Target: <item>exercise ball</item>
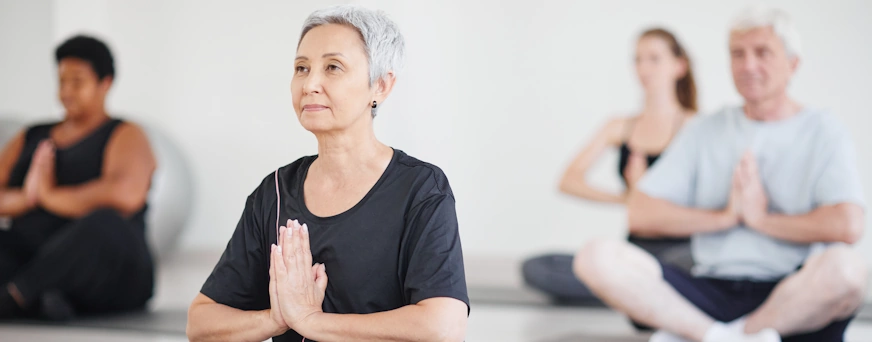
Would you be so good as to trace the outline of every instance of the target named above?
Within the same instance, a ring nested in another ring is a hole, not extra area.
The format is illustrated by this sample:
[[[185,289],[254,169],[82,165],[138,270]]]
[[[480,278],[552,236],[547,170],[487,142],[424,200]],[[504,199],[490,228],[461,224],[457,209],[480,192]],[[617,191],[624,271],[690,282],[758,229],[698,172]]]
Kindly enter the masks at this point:
[[[147,125],[143,126],[157,161],[157,168],[153,176],[148,202],[149,206],[146,218],[148,237],[156,258],[161,259],[173,252],[181,234],[188,222],[193,208],[194,194],[194,181],[187,160],[177,146],[156,127]]]

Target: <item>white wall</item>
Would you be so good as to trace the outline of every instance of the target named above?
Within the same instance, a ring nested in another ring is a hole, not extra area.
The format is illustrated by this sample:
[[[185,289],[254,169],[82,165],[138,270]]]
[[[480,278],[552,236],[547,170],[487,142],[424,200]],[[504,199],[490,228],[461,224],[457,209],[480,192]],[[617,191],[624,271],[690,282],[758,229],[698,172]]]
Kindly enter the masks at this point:
[[[549,249],[573,250],[592,235],[625,235],[624,211],[618,207],[590,204],[558,195],[555,184],[566,163],[599,126],[612,115],[632,113],[640,105],[640,93],[632,71],[632,51],[636,34],[650,25],[663,25],[675,31],[693,57],[704,112],[740,102],[731,83],[726,46],[727,25],[731,15],[752,1],[709,1],[677,0],[654,3],[638,0],[600,2],[463,0],[416,2],[396,0],[369,0],[356,2],[386,10],[399,24],[408,42],[408,62],[398,84],[376,122],[378,135],[387,143],[444,168],[456,193],[466,255],[503,255],[517,257]],[[245,197],[271,169],[315,151],[315,140],[295,122],[288,88],[295,45],[303,18],[312,11],[334,1],[159,1],[54,0],[53,44],[78,31],[96,32],[109,42],[117,57],[118,79],[109,102],[114,112],[164,129],[188,155],[198,178],[195,211],[183,243],[187,248],[223,248],[238,219]],[[872,172],[872,137],[864,131],[871,127],[866,99],[872,91],[872,46],[864,43],[872,25],[864,16],[872,11],[872,3],[865,1],[802,2],[785,0],[769,2],[788,10],[795,18],[804,41],[805,55],[791,91],[802,102],[832,109],[853,131],[864,176]],[[590,177],[615,189],[619,188],[614,154],[607,156]],[[12,108],[35,116],[45,111],[43,102]],[[872,237],[861,241],[861,249],[872,262]],[[17,79],[1,77],[0,89],[12,88]],[[50,46],[30,53],[35,58],[50,54]],[[872,196],[872,177],[865,177],[865,191]],[[5,66],[12,60],[4,54],[0,59]],[[8,110],[6,101],[0,101],[0,112]],[[30,93],[46,92],[39,87]]]
[[[9,117],[31,117],[39,113],[47,114],[52,111],[55,100],[55,80],[53,67],[54,61],[52,35],[52,2],[48,0],[32,0],[28,1],[0,0],[0,116]]]

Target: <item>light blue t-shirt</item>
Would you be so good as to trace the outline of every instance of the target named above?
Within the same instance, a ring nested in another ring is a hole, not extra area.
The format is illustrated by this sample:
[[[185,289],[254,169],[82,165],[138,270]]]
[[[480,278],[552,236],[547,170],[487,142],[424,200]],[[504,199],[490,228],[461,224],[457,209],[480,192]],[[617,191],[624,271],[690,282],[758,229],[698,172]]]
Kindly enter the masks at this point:
[[[768,200],[768,212],[789,215],[805,214],[820,206],[851,202],[865,207],[855,152],[846,129],[836,118],[822,111],[806,109],[789,118],[772,122],[755,121],[746,117],[741,107],[728,107],[715,114],[695,118],[681,131],[662,156],[646,174],[639,185],[641,191],[652,197],[666,200],[681,206],[711,210],[724,209],[728,202],[733,171],[745,151],[751,149],[759,166],[760,175]],[[808,257],[812,245],[794,243],[770,237],[740,225],[730,229],[713,233],[696,233],[691,238],[692,254],[696,264],[693,270],[694,275],[726,279],[746,279],[764,281],[779,279],[795,271]]]

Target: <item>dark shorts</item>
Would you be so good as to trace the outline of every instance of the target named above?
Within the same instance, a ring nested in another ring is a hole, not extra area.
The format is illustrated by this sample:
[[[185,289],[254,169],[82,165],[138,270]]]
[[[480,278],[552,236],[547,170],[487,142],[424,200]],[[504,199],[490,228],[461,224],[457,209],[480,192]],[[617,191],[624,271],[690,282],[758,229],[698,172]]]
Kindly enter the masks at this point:
[[[714,319],[723,322],[729,322],[751,313],[767,299],[779,282],[772,282],[735,281],[700,277],[694,277],[677,267],[661,263],[664,279],[684,297],[701,310]],[[815,332],[782,338],[783,342],[841,342],[848,324],[853,317],[840,321],[834,322],[820,330]]]
[[[573,254],[544,254],[525,260],[522,265],[522,275],[526,284],[549,295],[555,304],[566,305],[599,306],[605,306],[575,275],[572,270]],[[661,262],[678,266],[688,270],[693,264],[689,243],[687,239],[652,239],[629,236],[628,241],[649,253]]]

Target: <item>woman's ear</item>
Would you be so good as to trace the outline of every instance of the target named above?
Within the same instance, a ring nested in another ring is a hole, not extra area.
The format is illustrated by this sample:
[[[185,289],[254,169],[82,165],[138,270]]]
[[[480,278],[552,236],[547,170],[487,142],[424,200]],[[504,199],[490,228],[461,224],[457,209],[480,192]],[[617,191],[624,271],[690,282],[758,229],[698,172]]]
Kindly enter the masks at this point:
[[[113,76],[106,76],[102,79],[98,81],[98,88],[99,86],[101,92],[104,94],[108,93],[108,92],[112,85],[114,81],[114,80]]]
[[[388,96],[391,92],[396,81],[395,74],[391,71],[384,76],[377,80],[374,85],[375,89],[373,100],[378,103],[382,103]]]

